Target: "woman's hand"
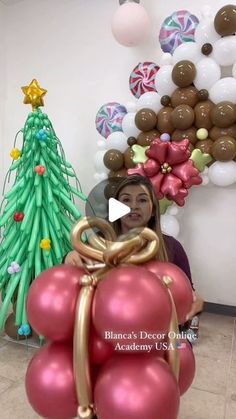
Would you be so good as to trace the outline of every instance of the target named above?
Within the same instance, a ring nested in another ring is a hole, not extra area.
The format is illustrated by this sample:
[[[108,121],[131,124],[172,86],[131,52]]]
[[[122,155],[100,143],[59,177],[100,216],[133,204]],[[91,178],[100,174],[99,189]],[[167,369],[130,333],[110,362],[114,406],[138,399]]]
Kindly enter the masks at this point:
[[[67,254],[65,259],[64,262],[66,264],[75,266],[79,267],[83,267],[85,268],[89,266],[92,267],[93,265],[96,266],[97,264],[97,262],[93,260],[83,257],[83,260],[77,251],[73,250],[74,251],[71,251]]]
[[[72,251],[70,251],[66,256],[64,263],[70,265],[81,267],[83,267],[83,263],[81,258],[78,252],[74,250]]]
[[[191,310],[186,317],[186,321],[190,320],[198,313],[202,312],[203,310],[204,302],[203,298],[200,295],[196,294],[193,290],[193,303],[191,309]]]

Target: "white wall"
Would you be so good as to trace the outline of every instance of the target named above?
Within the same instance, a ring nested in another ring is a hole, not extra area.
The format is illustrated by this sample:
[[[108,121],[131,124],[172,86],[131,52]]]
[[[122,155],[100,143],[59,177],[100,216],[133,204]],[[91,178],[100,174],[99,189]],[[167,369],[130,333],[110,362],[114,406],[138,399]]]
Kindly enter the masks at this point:
[[[158,42],[158,34],[162,20],[174,11],[184,8],[189,10],[200,17],[200,10],[206,0],[191,2],[187,0],[176,0],[161,2],[154,0],[143,0],[142,4],[146,7],[152,21],[152,31],[146,43],[140,47],[129,49],[121,46],[113,39],[110,28],[111,17],[118,6],[118,0],[27,0],[5,8],[6,54],[6,93],[4,123],[4,173],[10,165],[9,153],[17,128],[22,127],[30,107],[22,104],[23,96],[19,87],[30,82],[33,78],[37,78],[42,86],[48,90],[45,100],[45,110],[53,122],[55,130],[62,141],[68,160],[73,164],[82,183],[83,188],[86,194],[94,184],[93,154],[97,151],[96,141],[100,138],[95,128],[94,119],[97,111],[103,103],[114,100],[124,104],[132,98],[128,85],[129,73],[138,62],[148,60],[158,63],[161,53]],[[180,238],[190,258],[196,289],[204,295],[207,301],[236,305],[236,289],[235,284],[236,268],[234,264],[236,244],[236,227],[235,216],[236,200],[235,187],[223,189],[212,187],[192,189],[181,220],[182,233]],[[227,2],[222,0],[207,0],[216,11]],[[1,166],[0,171],[2,177],[3,171]]]
[[[5,7],[1,2],[0,5],[0,40],[1,38],[0,47],[0,193],[2,192],[3,182],[3,127],[4,115],[5,93],[5,53],[6,50],[5,45],[5,34],[4,27]]]

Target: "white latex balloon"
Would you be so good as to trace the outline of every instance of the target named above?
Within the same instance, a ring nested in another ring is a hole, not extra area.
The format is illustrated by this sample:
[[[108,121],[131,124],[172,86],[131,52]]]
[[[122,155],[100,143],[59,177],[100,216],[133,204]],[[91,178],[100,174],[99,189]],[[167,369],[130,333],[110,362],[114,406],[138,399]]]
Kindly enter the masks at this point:
[[[195,64],[200,60],[204,57],[203,56],[201,52],[201,46],[200,46],[194,42],[187,42],[180,44],[175,50],[173,56],[173,64],[175,64],[180,61],[184,60],[188,60],[194,63]]]
[[[174,216],[167,214],[163,214],[165,215],[161,215],[161,220],[160,218],[161,224],[161,229],[163,233],[174,237],[176,238],[178,236],[180,229],[180,228],[179,224],[177,220]]]
[[[97,147],[101,150],[105,150],[106,148],[106,141],[104,140],[98,140],[97,143]]]
[[[125,107],[127,110],[127,112],[136,112],[137,108],[137,103],[135,102],[130,102],[132,101],[128,102],[125,106]]]
[[[106,152],[106,150],[99,150],[101,151],[97,151],[94,157],[94,162],[96,170],[99,174],[104,173],[108,173],[109,171],[105,166],[103,160],[104,155]]]
[[[163,53],[161,57],[160,64],[160,66],[167,65],[171,65],[172,63],[172,55],[169,53]]]
[[[200,175],[202,179],[202,183],[201,184],[202,186],[206,186],[209,182],[209,177],[205,175],[202,174]]]
[[[94,178],[96,182],[100,182],[108,178],[108,175],[105,173],[95,173],[94,176]]]
[[[165,65],[160,68],[155,77],[155,85],[156,89],[160,96],[167,95],[171,96],[175,89],[176,89],[176,85],[174,83],[172,79],[172,74],[173,66],[171,65]]]
[[[215,32],[214,21],[209,19],[205,19],[201,21],[200,22],[195,31],[194,38],[200,49],[205,43],[209,43],[213,45],[217,40],[221,38],[221,37],[216,31]]]
[[[232,75],[235,79],[236,77],[236,62],[235,62],[232,68]]]
[[[228,77],[232,77],[233,75],[233,66],[231,65],[232,66],[222,67],[221,68],[221,78]]]
[[[211,88],[209,91],[209,97],[212,102],[216,103],[216,104],[222,101],[229,101],[235,103],[236,103],[236,80],[232,77],[227,77],[217,81]]]
[[[221,162],[217,161],[210,166],[208,174],[209,174],[209,178],[213,184],[224,187],[227,186],[232,185],[235,181],[236,183],[236,162],[232,161],[226,162]]]
[[[127,144],[127,137],[123,132],[119,131],[115,132],[114,132],[109,135],[106,140],[106,150],[111,149],[115,149],[120,151],[123,152],[127,149],[128,145]]]
[[[142,108],[147,108],[151,109],[156,113],[162,108],[161,101],[160,103],[161,97],[158,93],[154,92],[146,92],[140,96],[137,102],[137,110],[144,109]]]
[[[233,65],[236,60],[236,37],[234,36],[227,36],[221,38],[214,43],[213,51],[212,53],[212,57],[216,62],[217,63],[222,66],[228,66]]]
[[[141,131],[136,127],[135,122],[135,117],[136,113],[134,112],[128,112],[124,117],[122,121],[122,128],[124,133],[127,137],[127,138],[131,137],[135,137],[136,138]]]
[[[166,213],[173,216],[177,215],[179,211],[178,207],[174,204],[172,204],[169,208],[168,206]]]
[[[193,82],[195,86],[198,90],[205,89],[209,90],[220,78],[221,76],[221,70],[218,64],[216,64],[214,60],[212,58],[206,57],[199,61],[196,65],[196,76]]]
[[[212,9],[210,5],[204,5],[201,10],[201,14],[204,19],[208,18],[208,19],[212,18],[214,14]]]

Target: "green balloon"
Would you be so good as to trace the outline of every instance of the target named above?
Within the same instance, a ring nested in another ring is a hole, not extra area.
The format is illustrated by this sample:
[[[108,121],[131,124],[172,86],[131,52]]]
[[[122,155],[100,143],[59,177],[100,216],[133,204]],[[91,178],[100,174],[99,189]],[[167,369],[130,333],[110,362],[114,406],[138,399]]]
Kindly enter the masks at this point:
[[[166,211],[168,207],[172,205],[173,203],[173,201],[166,199],[168,198],[164,198],[159,201],[160,209],[160,213],[161,215],[165,214]]]

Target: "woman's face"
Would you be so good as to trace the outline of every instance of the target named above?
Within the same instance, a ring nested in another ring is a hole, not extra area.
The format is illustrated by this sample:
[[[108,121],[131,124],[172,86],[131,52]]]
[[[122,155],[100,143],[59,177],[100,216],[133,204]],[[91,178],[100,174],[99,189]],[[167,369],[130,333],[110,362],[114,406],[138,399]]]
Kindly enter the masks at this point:
[[[140,227],[146,227],[152,215],[153,205],[148,189],[143,185],[126,185],[119,193],[118,200],[126,205],[132,209],[130,213],[120,219],[122,233],[127,233],[130,229]]]

